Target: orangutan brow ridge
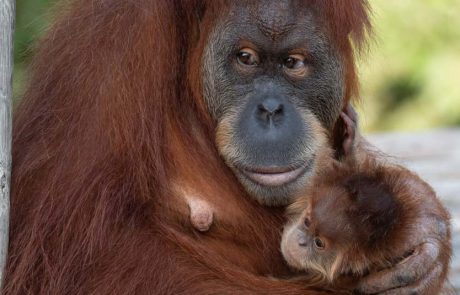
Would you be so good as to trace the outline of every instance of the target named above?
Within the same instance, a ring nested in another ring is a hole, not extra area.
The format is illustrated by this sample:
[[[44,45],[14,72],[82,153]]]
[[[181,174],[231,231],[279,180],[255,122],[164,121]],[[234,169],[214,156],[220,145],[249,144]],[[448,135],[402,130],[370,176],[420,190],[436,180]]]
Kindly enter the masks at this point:
[[[261,1],[258,6],[253,12],[253,16],[257,21],[258,27],[263,34],[273,40],[277,39],[277,38],[291,30],[295,25],[295,18],[293,14],[294,9],[292,9],[292,0],[285,0],[283,1]]]

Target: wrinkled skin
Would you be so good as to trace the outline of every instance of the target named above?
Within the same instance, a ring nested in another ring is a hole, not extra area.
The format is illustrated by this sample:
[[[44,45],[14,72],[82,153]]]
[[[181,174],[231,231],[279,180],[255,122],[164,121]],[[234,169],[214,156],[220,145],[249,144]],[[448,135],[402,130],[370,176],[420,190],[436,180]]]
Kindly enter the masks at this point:
[[[331,130],[341,110],[344,93],[343,65],[338,53],[334,51],[325,34],[317,28],[313,14],[304,8],[295,10],[294,2],[288,1],[277,2],[269,1],[263,1],[250,4],[240,5],[238,1],[231,9],[229,17],[218,24],[210,38],[203,61],[205,97],[212,115],[218,123],[217,145],[223,157],[249,193],[260,202],[267,205],[285,205],[292,201],[292,196],[304,187],[310,176],[314,165],[315,153],[321,144],[316,135],[316,126],[321,125]],[[250,172],[271,173],[292,171],[300,167],[299,175],[295,179],[276,186],[269,180],[260,180],[260,175],[250,175]],[[259,62],[254,66],[243,65],[238,58],[239,53],[249,49]],[[280,112],[266,119],[261,107],[275,108],[279,107]],[[289,57],[298,58],[298,63],[293,66],[304,70],[289,69]]]
[[[235,1],[230,8],[230,13],[217,24],[208,41],[202,61],[204,96],[211,114],[217,124],[217,146],[221,155],[248,193],[261,204],[272,206],[283,206],[291,203],[295,195],[305,187],[311,176],[317,151],[324,144],[317,135],[319,125],[332,133],[334,125],[340,115],[346,124],[344,132],[343,153],[350,153],[356,144],[357,116],[350,107],[345,108],[345,112],[341,114],[344,91],[344,65],[338,53],[331,44],[326,34],[321,30],[312,12],[293,1]],[[362,280],[358,291],[370,294],[378,293],[391,294],[414,294],[423,293],[432,281],[436,281],[440,276],[439,267],[436,256],[441,243],[435,242],[446,240],[446,221],[427,218],[414,234],[412,246],[413,254],[393,268],[370,275]],[[302,72],[292,72],[288,58],[300,56]]]

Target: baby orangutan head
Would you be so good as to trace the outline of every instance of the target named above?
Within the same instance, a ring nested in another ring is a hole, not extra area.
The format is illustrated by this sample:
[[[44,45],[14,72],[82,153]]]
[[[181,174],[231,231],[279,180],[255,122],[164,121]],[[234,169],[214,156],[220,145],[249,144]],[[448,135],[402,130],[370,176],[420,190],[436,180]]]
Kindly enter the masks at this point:
[[[400,215],[400,206],[398,202],[390,188],[394,186],[387,183],[395,180],[377,166],[367,163],[362,167],[351,167],[341,163],[335,163],[317,175],[308,191],[310,193],[301,197],[289,208],[290,220],[284,231],[281,246],[282,252],[289,265],[298,270],[303,270],[331,282],[343,274],[360,276],[376,265],[381,265],[387,258],[387,252],[384,245],[387,239],[392,239],[395,225],[401,222]]]

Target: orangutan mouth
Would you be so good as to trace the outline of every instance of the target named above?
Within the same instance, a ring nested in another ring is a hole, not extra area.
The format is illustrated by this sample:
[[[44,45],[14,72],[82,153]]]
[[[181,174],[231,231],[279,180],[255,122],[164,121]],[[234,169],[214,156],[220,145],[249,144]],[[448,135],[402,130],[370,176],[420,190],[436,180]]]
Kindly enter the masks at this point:
[[[254,182],[264,186],[274,187],[286,185],[287,184],[293,182],[311,168],[313,161],[314,160],[310,160],[302,165],[294,167],[291,166],[285,167],[274,166],[264,167],[240,169],[241,172],[247,177]]]

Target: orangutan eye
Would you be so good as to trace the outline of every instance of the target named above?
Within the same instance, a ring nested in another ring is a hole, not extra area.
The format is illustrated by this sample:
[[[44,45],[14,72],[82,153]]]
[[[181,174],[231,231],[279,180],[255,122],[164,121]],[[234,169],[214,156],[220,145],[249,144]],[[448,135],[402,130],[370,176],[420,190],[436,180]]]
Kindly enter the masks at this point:
[[[323,250],[325,247],[326,246],[323,240],[318,237],[315,237],[314,240],[314,244],[317,249]]]
[[[284,63],[284,66],[289,69],[297,69],[305,66],[305,65],[304,61],[298,58],[291,56],[287,58]]]
[[[306,60],[305,56],[304,56],[300,54],[292,54],[284,60],[283,65],[287,73],[292,76],[303,77],[307,72]]]
[[[239,63],[246,66],[255,66],[259,65],[260,61],[260,59],[256,51],[253,50],[249,48],[243,48],[238,52],[237,57]]]

